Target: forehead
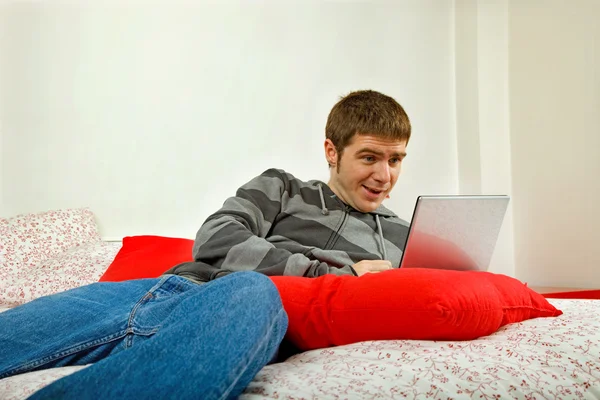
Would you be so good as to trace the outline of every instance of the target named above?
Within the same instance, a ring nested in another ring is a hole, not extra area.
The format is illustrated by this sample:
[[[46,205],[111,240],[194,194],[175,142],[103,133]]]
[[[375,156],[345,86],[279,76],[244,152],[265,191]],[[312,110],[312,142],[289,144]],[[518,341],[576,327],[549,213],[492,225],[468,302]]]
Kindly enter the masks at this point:
[[[351,140],[347,147],[348,150],[357,152],[367,149],[376,150],[381,152],[400,153],[404,153],[406,148],[406,140],[392,140],[370,135],[360,135],[356,134]]]

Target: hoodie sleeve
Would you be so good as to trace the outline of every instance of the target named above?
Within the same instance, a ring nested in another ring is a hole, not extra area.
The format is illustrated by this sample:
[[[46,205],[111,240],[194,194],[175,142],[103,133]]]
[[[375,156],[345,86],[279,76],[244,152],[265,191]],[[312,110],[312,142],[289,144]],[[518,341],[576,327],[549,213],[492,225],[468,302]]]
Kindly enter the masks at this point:
[[[239,188],[235,196],[227,199],[221,209],[208,218],[197,233],[193,249],[194,261],[205,263],[224,272],[252,270],[269,275],[290,275],[314,277],[329,273],[352,274],[352,269],[349,265],[343,268],[332,267],[323,262],[312,260],[302,254],[294,254],[285,249],[280,249],[265,239],[281,211],[281,204],[284,193],[289,191],[289,177],[281,171],[270,169]]]

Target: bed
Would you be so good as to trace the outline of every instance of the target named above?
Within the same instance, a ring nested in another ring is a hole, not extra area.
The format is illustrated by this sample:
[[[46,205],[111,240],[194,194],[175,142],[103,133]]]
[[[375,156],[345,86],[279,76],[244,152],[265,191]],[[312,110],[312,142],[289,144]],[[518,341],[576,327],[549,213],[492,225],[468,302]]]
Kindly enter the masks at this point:
[[[491,335],[468,341],[439,341],[393,340],[368,341],[305,352],[294,356],[281,363],[265,366],[245,391],[241,399],[361,399],[365,398],[452,399],[596,399],[600,396],[600,300],[550,299],[551,303],[564,312],[560,317],[538,318],[507,325]],[[0,272],[0,312],[40,296],[98,280],[119,251],[121,244],[101,241],[90,210],[83,209],[58,211],[21,217],[16,220],[0,220],[3,243],[0,249],[2,268]],[[0,399],[24,399],[33,392],[59,378],[85,367],[63,367],[18,375],[0,380]],[[36,236],[48,239],[36,240]]]

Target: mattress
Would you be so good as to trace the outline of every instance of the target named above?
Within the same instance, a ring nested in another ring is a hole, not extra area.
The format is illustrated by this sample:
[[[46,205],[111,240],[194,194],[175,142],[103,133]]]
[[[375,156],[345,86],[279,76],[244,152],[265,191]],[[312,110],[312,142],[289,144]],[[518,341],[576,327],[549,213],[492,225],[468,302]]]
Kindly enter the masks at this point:
[[[264,367],[246,389],[240,399],[360,399],[365,398],[452,399],[596,399],[600,397],[600,300],[576,300],[550,299],[551,303],[565,312],[557,318],[540,318],[506,326],[489,336],[470,341],[416,341],[406,340],[365,342],[307,352],[293,356],[284,362]],[[24,399],[33,392],[59,378],[85,367],[64,367],[19,375],[0,380],[0,399]]]

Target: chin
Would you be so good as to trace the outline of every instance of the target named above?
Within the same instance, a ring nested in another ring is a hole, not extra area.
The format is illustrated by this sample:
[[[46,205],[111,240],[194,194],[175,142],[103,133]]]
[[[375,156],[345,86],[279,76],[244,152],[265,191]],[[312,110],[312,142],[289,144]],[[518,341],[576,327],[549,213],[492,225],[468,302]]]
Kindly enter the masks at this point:
[[[369,213],[375,210],[379,207],[380,204],[376,204],[368,203],[369,204],[361,205],[359,212],[360,211],[364,213]]]

